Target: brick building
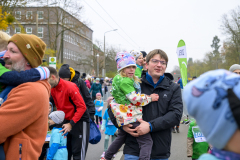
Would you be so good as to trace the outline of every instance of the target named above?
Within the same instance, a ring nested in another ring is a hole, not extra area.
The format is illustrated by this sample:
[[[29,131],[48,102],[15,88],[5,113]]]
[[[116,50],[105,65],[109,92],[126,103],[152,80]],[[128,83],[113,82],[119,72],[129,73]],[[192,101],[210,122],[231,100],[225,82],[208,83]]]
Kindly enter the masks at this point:
[[[47,45],[48,48],[57,51],[51,56],[56,56],[58,61],[61,63],[67,63],[73,68],[81,72],[90,73],[92,69],[88,64],[93,62],[87,57],[93,54],[93,48],[92,37],[93,31],[83,23],[60,7],[16,7],[13,13],[17,21],[14,25],[14,27],[10,26],[6,31],[8,34],[12,35],[16,33],[21,33],[34,34],[41,38]],[[48,54],[44,57],[48,62]],[[86,60],[91,62],[86,63]]]

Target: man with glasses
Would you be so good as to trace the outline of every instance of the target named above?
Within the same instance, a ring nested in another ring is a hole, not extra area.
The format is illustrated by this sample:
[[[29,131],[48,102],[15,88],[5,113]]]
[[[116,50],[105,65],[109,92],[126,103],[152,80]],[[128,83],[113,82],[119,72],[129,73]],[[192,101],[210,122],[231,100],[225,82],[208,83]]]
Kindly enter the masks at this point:
[[[159,49],[155,49],[148,54],[146,58],[146,67],[148,70],[145,76],[142,77],[142,81],[141,86],[142,93],[149,95],[156,92],[159,96],[158,102],[152,102],[145,106],[142,111],[143,115],[143,120],[138,120],[141,124],[134,129],[131,128],[131,124],[123,126],[123,130],[129,133],[126,138],[125,145],[124,149],[125,159],[138,160],[139,152],[140,151],[139,146],[135,137],[146,134],[150,132],[153,141],[153,145],[151,155],[151,160],[166,160],[170,157],[171,135],[171,128],[179,123],[182,116],[183,107],[181,95],[181,90],[179,86],[164,75],[166,68],[167,68],[168,58],[167,54],[163,51]],[[113,123],[115,122],[111,109],[108,113]]]
[[[239,75],[240,75],[240,65],[239,64],[235,64],[231,66],[229,70],[230,71]]]

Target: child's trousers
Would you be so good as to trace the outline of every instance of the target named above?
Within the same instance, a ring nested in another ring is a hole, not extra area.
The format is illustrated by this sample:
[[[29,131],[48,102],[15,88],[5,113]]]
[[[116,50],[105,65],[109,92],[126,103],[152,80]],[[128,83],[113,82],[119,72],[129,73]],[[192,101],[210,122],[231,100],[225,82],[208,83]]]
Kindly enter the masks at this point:
[[[104,152],[106,152],[108,148],[110,136],[111,136],[112,143],[115,139],[117,137],[113,135],[105,135],[104,149]]]
[[[150,133],[137,137],[136,138],[136,139],[139,145],[140,151],[139,160],[150,160],[150,158],[153,142]],[[118,135],[116,139],[114,141],[109,147],[107,151],[105,153],[105,159],[107,160],[111,160],[111,159],[116,152],[117,154],[117,152],[125,142],[126,136],[129,133],[127,133],[121,129],[118,130]],[[130,124],[134,125],[133,126],[132,128],[135,128],[141,124],[139,122],[135,122]]]
[[[96,115],[96,123],[97,125],[102,122],[102,117],[100,117]],[[98,120],[99,120],[99,121],[98,122]]]

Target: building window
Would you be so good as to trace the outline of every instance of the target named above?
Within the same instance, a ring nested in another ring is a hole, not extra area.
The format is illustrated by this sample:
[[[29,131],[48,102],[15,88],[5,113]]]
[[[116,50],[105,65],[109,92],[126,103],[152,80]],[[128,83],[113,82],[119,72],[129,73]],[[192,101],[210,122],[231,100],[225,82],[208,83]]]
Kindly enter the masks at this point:
[[[32,19],[32,11],[27,11],[26,14],[26,19]]]
[[[15,14],[15,18],[17,19],[21,19],[21,11],[16,11]]]
[[[67,59],[69,59],[69,51],[70,50],[66,49],[66,55],[67,53],[66,58]]]
[[[27,27],[26,30],[27,35],[28,34],[32,34],[32,28],[31,27]]]
[[[39,11],[37,12],[38,16],[38,19],[43,19],[43,11]]]
[[[18,33],[16,34],[21,33],[21,28],[20,27],[16,27],[15,29],[15,33]]]
[[[39,38],[43,38],[43,27],[38,27],[38,36]]]
[[[9,36],[10,34],[10,28],[7,28],[4,32],[8,34]]]

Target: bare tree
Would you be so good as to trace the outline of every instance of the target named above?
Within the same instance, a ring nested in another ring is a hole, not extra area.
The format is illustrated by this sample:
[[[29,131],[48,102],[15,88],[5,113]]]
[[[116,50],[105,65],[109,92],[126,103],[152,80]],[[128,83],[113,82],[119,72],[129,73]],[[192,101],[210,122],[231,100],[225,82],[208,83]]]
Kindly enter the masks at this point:
[[[239,6],[235,9],[231,10],[229,15],[225,14],[222,17],[222,23],[221,28],[224,34],[228,36],[228,40],[234,44],[238,53],[239,59],[239,64],[240,62],[240,6]]]
[[[26,5],[28,1],[26,0],[1,0],[0,5],[2,7],[2,11],[4,14],[4,12],[12,14],[12,10],[13,11],[15,7],[25,6]]]

